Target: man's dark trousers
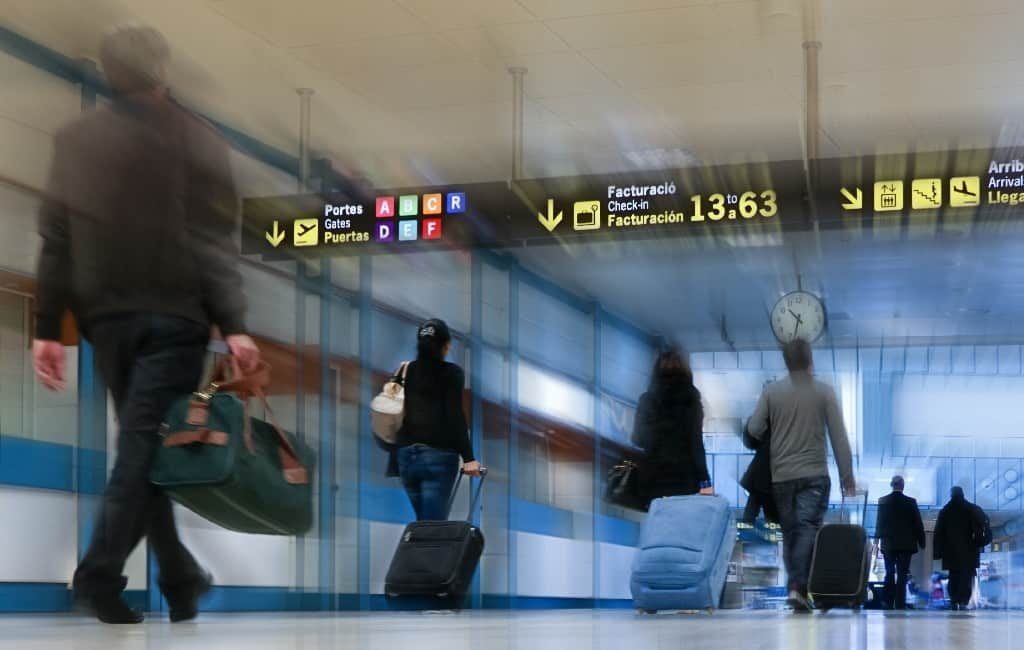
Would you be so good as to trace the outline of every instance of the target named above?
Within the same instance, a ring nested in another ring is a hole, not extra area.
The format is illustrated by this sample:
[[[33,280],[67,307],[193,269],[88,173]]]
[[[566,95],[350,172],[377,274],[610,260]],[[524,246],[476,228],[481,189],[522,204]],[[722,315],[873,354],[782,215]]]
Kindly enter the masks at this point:
[[[883,553],[885,569],[886,606],[891,609],[906,609],[906,592],[910,565],[913,553],[909,551],[891,551]]]
[[[90,599],[116,596],[125,588],[126,580],[122,575],[126,559],[144,536],[148,538],[159,566],[161,591],[171,599],[177,591],[187,592],[200,580],[201,570],[178,536],[170,500],[149,482],[148,477],[160,441],[159,428],[167,411],[174,400],[197,389],[202,374],[205,351],[209,336],[209,326],[173,316],[150,313],[136,313],[105,318],[88,326],[87,336],[93,346],[101,375],[112,393],[119,424],[116,458],[89,547],[74,576],[73,585],[77,599]]]

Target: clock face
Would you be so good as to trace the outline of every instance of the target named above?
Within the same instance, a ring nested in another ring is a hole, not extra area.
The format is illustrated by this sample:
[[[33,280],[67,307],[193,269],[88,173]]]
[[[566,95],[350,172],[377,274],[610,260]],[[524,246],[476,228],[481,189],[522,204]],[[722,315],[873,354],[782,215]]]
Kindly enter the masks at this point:
[[[826,315],[823,303],[817,296],[806,292],[798,291],[783,296],[776,304],[771,313],[771,325],[776,338],[783,344],[799,338],[811,342],[816,341],[824,332],[826,325]]]

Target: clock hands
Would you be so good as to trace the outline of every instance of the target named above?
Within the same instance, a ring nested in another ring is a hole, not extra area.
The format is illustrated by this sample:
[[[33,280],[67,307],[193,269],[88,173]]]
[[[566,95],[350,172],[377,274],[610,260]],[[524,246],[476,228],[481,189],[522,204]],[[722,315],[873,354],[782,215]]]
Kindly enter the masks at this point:
[[[803,322],[801,316],[789,309],[790,314],[792,314],[796,319],[797,323],[794,332],[793,337],[796,338],[800,328]]]

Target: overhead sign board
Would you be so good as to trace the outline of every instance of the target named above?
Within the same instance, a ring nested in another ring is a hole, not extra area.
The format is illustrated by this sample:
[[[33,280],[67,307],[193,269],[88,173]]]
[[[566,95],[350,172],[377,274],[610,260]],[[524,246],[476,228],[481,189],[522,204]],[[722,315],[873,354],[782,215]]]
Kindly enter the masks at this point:
[[[242,252],[272,257],[352,255],[476,247],[498,248],[637,238],[696,237],[713,239],[745,235],[770,235],[818,228],[890,229],[924,224],[931,230],[1007,220],[1007,209],[1024,204],[1024,161],[1001,151],[968,151],[817,160],[810,169],[801,161],[762,162],[609,175],[576,176],[475,184],[378,190],[358,197],[340,194],[286,196],[246,199],[243,208],[245,228]],[[813,196],[808,192],[808,178],[815,178]]]

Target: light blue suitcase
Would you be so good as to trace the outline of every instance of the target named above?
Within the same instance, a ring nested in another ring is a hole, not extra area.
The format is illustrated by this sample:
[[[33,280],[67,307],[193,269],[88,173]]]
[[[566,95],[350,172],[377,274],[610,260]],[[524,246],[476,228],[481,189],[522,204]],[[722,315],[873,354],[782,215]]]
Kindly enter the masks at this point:
[[[639,546],[632,565],[631,590],[635,607],[650,614],[660,610],[690,610],[713,609],[719,606],[736,538],[736,524],[731,506],[725,497],[697,495],[657,499],[653,501],[641,531]]]

